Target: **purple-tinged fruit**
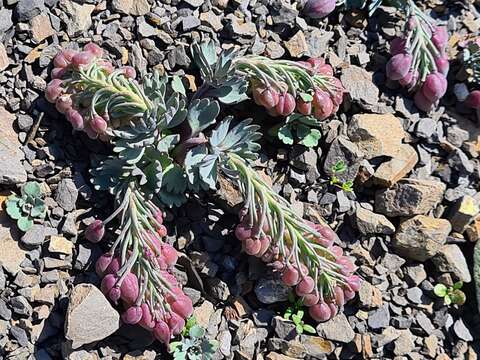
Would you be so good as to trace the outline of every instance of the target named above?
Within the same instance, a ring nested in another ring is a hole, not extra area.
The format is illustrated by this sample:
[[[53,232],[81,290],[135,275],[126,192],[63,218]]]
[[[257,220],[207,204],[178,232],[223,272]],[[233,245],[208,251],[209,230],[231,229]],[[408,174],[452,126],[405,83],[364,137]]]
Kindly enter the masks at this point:
[[[98,243],[103,237],[105,232],[105,228],[102,220],[95,220],[89,225],[85,231],[85,238],[89,241],[93,243]],[[67,116],[70,116],[70,111]]]
[[[386,69],[386,73],[388,78],[392,80],[399,80],[405,77],[410,70],[412,62],[412,56],[408,54],[401,53],[396,55],[391,58],[387,64]]]
[[[447,88],[447,81],[444,75],[438,72],[432,73],[427,76],[425,81],[422,86],[421,91],[425,98],[431,101],[432,103],[435,102],[445,95]]]
[[[322,18],[328,16],[332,12],[333,12],[336,6],[336,0],[308,0],[302,12],[309,17],[315,19]]]
[[[471,92],[470,93],[465,101],[465,105],[471,108],[476,109],[480,109],[480,90],[475,90]]]
[[[142,308],[139,306],[130,306],[122,315],[122,319],[124,323],[133,325],[139,323],[139,322],[142,318]]]

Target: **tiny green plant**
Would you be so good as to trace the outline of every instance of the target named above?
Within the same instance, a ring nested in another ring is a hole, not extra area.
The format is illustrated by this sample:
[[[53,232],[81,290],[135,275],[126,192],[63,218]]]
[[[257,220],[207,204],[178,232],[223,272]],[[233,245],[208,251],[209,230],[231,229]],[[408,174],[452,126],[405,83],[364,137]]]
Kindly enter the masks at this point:
[[[15,194],[8,197],[6,204],[6,211],[9,216],[16,221],[19,229],[24,232],[28,231],[33,225],[35,219],[45,219],[47,208],[43,199],[44,195],[38,183],[36,182],[27,182],[21,189],[21,195],[20,197]]]
[[[353,191],[353,181],[351,180],[345,181],[347,182],[342,182],[337,176],[337,174],[340,174],[346,171],[347,168],[345,162],[342,160],[338,160],[332,168],[332,175],[330,180],[330,184],[339,188],[346,192],[350,192]]]
[[[464,283],[460,281],[451,286],[447,286],[443,284],[439,284],[435,285],[434,290],[435,295],[444,299],[444,303],[447,305],[455,304],[453,305],[462,305],[466,302],[466,297],[464,293],[461,289]]]
[[[170,352],[172,352],[175,360],[207,360],[212,359],[212,357],[218,348],[219,344],[217,340],[210,340],[205,337],[205,330],[201,327],[197,325],[194,325],[190,327],[187,335],[182,335],[181,341],[172,342],[170,345]],[[192,319],[191,323],[196,322],[194,318],[190,317],[189,321]],[[188,328],[188,320],[187,322],[186,329]]]
[[[303,306],[303,302],[301,298],[297,300],[294,299],[293,293],[289,293],[289,299],[292,305],[287,308],[283,316],[284,320],[291,320],[295,324],[297,333],[302,334],[305,332],[309,333],[314,334],[316,333],[315,329],[310,325],[306,324],[303,320],[304,313]]]

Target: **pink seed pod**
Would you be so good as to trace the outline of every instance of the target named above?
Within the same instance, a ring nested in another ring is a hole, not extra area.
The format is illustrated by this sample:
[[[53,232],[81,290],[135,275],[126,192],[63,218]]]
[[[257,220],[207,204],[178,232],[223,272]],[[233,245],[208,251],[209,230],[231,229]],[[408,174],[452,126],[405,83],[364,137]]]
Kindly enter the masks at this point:
[[[91,119],[90,123],[89,123],[91,127],[97,134],[101,134],[105,132],[108,126],[108,125],[104,118],[100,116],[96,115]]]
[[[313,101],[314,109],[313,113],[315,117],[319,120],[324,120],[330,116],[333,111],[333,104],[332,100],[330,96],[327,92],[317,89],[315,92]]]
[[[279,254],[279,250],[278,247],[274,246],[269,248],[263,256],[262,254],[261,260],[266,263],[269,263],[277,259]]]
[[[314,279],[309,276],[306,276],[297,284],[295,290],[297,295],[300,296],[305,296],[309,294],[314,290],[315,284]]]
[[[69,66],[70,63],[71,62],[66,59],[64,54],[63,52],[59,52],[55,57],[53,63],[56,68],[65,68]]]
[[[158,224],[162,225],[163,224],[164,216],[163,212],[160,210],[159,210],[154,213],[155,220],[159,223]]]
[[[89,122],[85,124],[83,129],[86,134],[87,134],[89,138],[94,140],[98,138],[98,133],[92,129],[91,125],[91,121],[89,121]]]
[[[166,227],[162,224],[157,228],[157,231],[158,235],[162,238],[166,236],[167,236],[168,232]]]
[[[139,288],[138,279],[136,275],[132,273],[128,273],[123,280],[120,286],[121,294],[121,298],[128,304],[133,304],[137,300],[139,293]]]
[[[83,49],[85,52],[89,52],[94,56],[100,58],[103,56],[103,49],[96,44],[92,42],[91,42],[87,44],[86,44]]]
[[[107,297],[116,304],[118,304],[117,303],[121,297],[121,290],[117,287],[115,287],[111,289],[108,294]]]
[[[418,70],[413,71],[415,72],[409,71],[405,77],[399,80],[399,84],[402,86],[407,87],[411,87],[415,86],[418,80],[419,75]]]
[[[422,91],[420,90],[415,93],[414,98],[414,102],[418,109],[428,113],[428,112],[432,110],[433,104],[434,102],[431,101],[424,96]]]
[[[348,278],[347,279],[347,283],[353,292],[358,292],[361,286],[361,282],[360,278],[356,275],[352,275]]]
[[[449,71],[449,61],[447,56],[443,56],[441,57],[435,58],[435,63],[437,67],[438,71],[446,77]]]
[[[344,256],[337,258],[336,263],[342,266],[341,270],[340,270],[343,275],[347,275],[351,274],[354,270],[355,268],[353,264],[350,259]]]
[[[471,108],[476,109],[480,109],[480,90],[475,90],[471,92],[470,93],[465,101],[465,105]]]
[[[97,63],[98,66],[104,70],[107,74],[111,74],[114,70],[114,68],[110,61],[104,60],[98,60]]]
[[[323,64],[317,68],[317,74],[325,76],[333,76],[334,72],[332,66],[328,64]]]
[[[93,243],[98,243],[103,237],[105,232],[105,228],[102,220],[96,220],[90,224],[85,231],[85,238],[89,241]]]
[[[449,37],[448,35],[447,28],[443,26],[435,26],[434,31],[431,39],[433,43],[437,48],[440,52],[444,52],[447,46]]]
[[[333,12],[336,6],[336,0],[308,0],[305,5],[304,10],[303,8],[303,13],[307,16],[314,19],[322,18],[328,16],[332,12]]]
[[[336,237],[335,233],[333,231],[330,227],[319,224],[313,224],[315,225],[311,226],[314,230],[318,232],[320,235],[319,237],[315,239],[317,243],[327,248],[330,248],[333,244]]]
[[[334,318],[337,315],[338,311],[338,307],[333,303],[329,303],[327,304],[330,309],[331,314],[330,318]]]
[[[288,264],[286,268],[283,272],[281,277],[283,282],[288,286],[295,286],[299,281],[299,274],[297,270],[293,266],[289,265]]]
[[[161,270],[160,273],[164,280],[168,282],[171,286],[177,289],[177,293],[183,295],[183,291],[179,288],[178,289],[178,284],[177,280],[174,275],[165,270]]]
[[[266,253],[269,248],[271,243],[271,239],[270,236],[266,235],[268,236],[264,236],[259,240],[261,244],[260,250],[256,255],[257,257],[261,257]]]
[[[70,96],[71,95],[67,95],[63,94],[65,95],[60,95],[57,99],[55,105],[56,108],[60,113],[65,114],[72,108],[72,100]]]
[[[335,91],[332,98],[333,103],[338,106],[335,107],[333,112],[337,112],[339,104],[340,105],[341,105],[343,101],[344,93],[346,92],[344,87],[342,83],[338,78],[333,77],[330,79],[333,84]]]
[[[308,58],[306,62],[307,62],[315,73],[319,66],[321,66],[325,64],[325,60],[323,58],[319,57],[316,57],[312,58]]]
[[[71,49],[63,49],[62,52],[64,57],[69,63],[72,62],[73,57],[78,53],[78,51]]]
[[[285,93],[281,95],[280,94],[279,99],[277,104],[275,107],[276,112],[280,115],[285,117],[291,114],[295,109],[295,105],[296,105],[294,97],[290,94],[289,93]]]
[[[176,286],[174,286],[174,287],[170,289],[171,293],[169,292],[166,293],[165,296],[167,303],[171,304],[177,300],[183,297],[185,297],[185,295],[182,290],[182,289]],[[162,271],[162,276],[165,278],[164,274],[167,272]]]
[[[240,241],[244,241],[252,236],[252,228],[247,225],[243,223],[241,223],[237,225],[235,231],[235,235]]]
[[[53,79],[61,79],[66,72],[66,68],[54,68],[53,70],[52,68],[51,77]]]
[[[118,257],[114,257],[111,262],[108,266],[105,272],[107,274],[115,274],[119,271],[120,267],[120,260]]]
[[[184,296],[178,296],[176,301],[172,302],[171,305],[172,310],[180,316],[185,319],[186,319],[191,316],[193,312],[193,308],[192,301],[187,296],[183,295]]]
[[[335,286],[333,290],[334,294],[335,303],[340,307],[344,305],[345,303],[345,301],[344,290],[338,286]]]
[[[174,266],[176,263],[178,259],[178,253],[174,247],[172,245],[168,244],[163,244],[161,249],[162,255],[163,255],[168,266]]]
[[[66,115],[67,119],[75,130],[80,130],[84,129],[85,125],[83,116],[76,110],[74,109],[70,109],[67,113]]]
[[[139,323],[139,322],[142,318],[142,308],[139,306],[131,306],[123,313],[121,317],[124,323],[133,325]]]
[[[330,307],[326,304],[322,302],[314,305],[309,308],[309,313],[311,317],[315,320],[319,322],[323,322],[329,320],[331,317],[331,311]]]
[[[149,306],[145,303],[144,302],[141,306],[142,313],[142,317],[138,324],[144,328],[147,329],[153,329],[156,325],[154,320]]]
[[[296,104],[296,111],[304,115],[310,115],[312,111],[312,103],[303,101],[301,98],[298,98]]]
[[[53,79],[47,86],[46,90],[45,91],[45,96],[48,101],[52,103],[55,103],[56,99],[60,96],[64,89],[61,87],[62,83],[62,80],[58,79]]]
[[[112,255],[107,253],[108,254],[104,254],[98,258],[98,259],[95,266],[96,272],[100,277],[104,276],[106,273],[107,269],[110,265],[111,264],[113,259]]]
[[[279,100],[279,96],[278,91],[272,88],[267,88],[262,91],[261,92],[259,98],[260,104],[266,108],[266,109],[270,109],[274,108],[277,104]]]
[[[244,248],[245,252],[249,255],[255,256],[256,255],[260,252],[261,248],[261,244],[260,240],[251,238],[249,238],[244,241]]]
[[[168,326],[164,321],[161,320],[157,322],[153,330],[153,334],[156,339],[168,345],[170,341],[171,335],[170,330]]]
[[[102,292],[106,295],[110,292],[110,291],[116,284],[118,279],[115,275],[111,274],[107,274],[102,280],[101,282],[101,286],[100,287]]]
[[[166,270],[168,269],[168,265],[166,260],[164,256],[162,255],[158,256],[157,255],[156,259],[158,267],[162,270]]]
[[[391,41],[390,46],[390,52],[391,56],[394,56],[398,54],[404,53],[406,48],[406,38],[396,37]]]
[[[387,64],[386,69],[386,73],[388,78],[392,80],[399,80],[405,77],[409,71],[412,63],[412,56],[408,54],[402,53],[396,55],[391,58]]]
[[[432,103],[438,100],[445,95],[447,88],[448,83],[444,75],[438,72],[432,73],[427,76],[425,81],[421,89],[422,94],[424,95],[426,99],[430,100]]]
[[[337,258],[343,255],[343,249],[341,247],[334,245],[333,245],[330,250],[332,251],[336,258]]]
[[[345,301],[345,303],[350,300],[354,298],[355,296],[355,292],[348,288],[344,288],[343,290]]]
[[[319,299],[319,295],[315,293],[309,293],[311,294],[304,295],[303,298],[303,304],[308,307],[308,306],[312,306],[318,303]]]
[[[171,332],[174,336],[180,334],[185,326],[185,320],[177,314],[174,312],[170,314],[170,318],[168,320],[168,324]]]
[[[91,52],[87,51],[83,51],[78,53],[72,58],[72,65],[77,69],[84,68],[82,67],[87,67],[93,60],[94,56]]]
[[[123,73],[127,78],[134,79],[136,78],[136,70],[131,66],[124,66],[122,69]]]

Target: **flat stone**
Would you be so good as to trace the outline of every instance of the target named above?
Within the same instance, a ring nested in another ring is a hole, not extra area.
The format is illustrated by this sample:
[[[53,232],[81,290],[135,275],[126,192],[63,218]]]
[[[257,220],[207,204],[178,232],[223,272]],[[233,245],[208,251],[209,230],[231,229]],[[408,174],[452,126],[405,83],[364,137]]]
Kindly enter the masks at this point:
[[[459,199],[456,203],[451,211],[450,223],[451,222],[453,230],[457,232],[462,233],[466,230],[467,226],[473,221],[480,211],[478,204],[473,197],[466,195]]]
[[[431,210],[442,201],[446,186],[444,183],[438,181],[409,179],[403,179],[390,188],[377,191],[375,198],[375,210],[390,217],[403,216],[409,216],[421,214],[425,214]]]
[[[394,354],[398,356],[410,354],[413,350],[415,348],[414,337],[409,330],[405,329],[407,330],[400,330],[401,332],[400,336],[395,340],[394,345]]]
[[[369,72],[362,68],[354,65],[351,65],[342,70],[341,81],[349,95],[352,99],[364,103],[374,105],[378,103],[379,91],[378,87],[372,82],[373,73]]]
[[[392,326],[389,326],[384,329],[380,335],[376,337],[378,347],[381,347],[386,345],[397,339],[400,335],[400,330],[396,329]]]
[[[405,132],[399,119],[391,114],[385,114],[381,115],[375,114],[355,114],[352,118],[347,131],[350,140],[356,144],[366,159],[370,159],[381,156],[396,157],[400,151],[402,141],[405,137]]]
[[[320,358],[324,356],[332,353],[335,348],[334,344],[332,342],[317,336],[301,335],[300,337],[300,341],[304,346],[307,352],[311,356]]]
[[[379,329],[388,327],[390,323],[390,314],[387,303],[377,310],[369,312],[368,321],[368,326],[373,329]]]
[[[39,14],[30,20],[32,35],[33,40],[38,43],[42,42],[45,39],[55,34],[55,30],[52,28],[50,18],[47,14]]]
[[[435,358],[437,352],[438,344],[438,340],[437,336],[433,335],[431,335],[423,339],[425,350],[426,348],[426,355],[430,357],[431,358]]]
[[[342,173],[336,173],[335,175],[341,182],[353,181],[357,176],[361,161],[363,158],[363,153],[357,145],[344,136],[340,135],[331,144],[323,165],[324,172],[329,176],[333,176],[333,171],[332,169],[338,161],[344,161],[347,170]]]
[[[422,263],[417,265],[404,267],[403,270],[405,276],[406,276],[407,280],[414,284],[416,286],[420,285],[427,277],[427,274]]]
[[[59,184],[55,194],[55,199],[58,204],[66,211],[71,211],[75,209],[75,205],[78,197],[78,190],[75,184],[72,179],[63,179]]]
[[[410,219],[404,220],[400,225],[392,243],[397,253],[405,257],[419,261],[424,261],[433,257],[442,247],[445,243],[448,236],[451,230],[451,226],[448,220],[435,218],[422,215],[418,215]]]
[[[112,5],[113,9],[121,13],[129,15],[138,16],[143,16],[147,14],[150,10],[150,3],[146,0],[113,0]]]
[[[69,0],[63,0],[59,3],[65,11],[68,17],[66,21],[67,27],[67,31],[68,35],[73,36],[79,35],[90,28],[92,24],[92,18],[91,14],[95,8],[95,5],[89,4],[80,4],[76,2]]]
[[[22,244],[30,248],[39,246],[43,244],[47,236],[53,235],[57,235],[56,229],[52,228],[39,224],[35,224],[22,236],[21,240]]]
[[[402,144],[399,152],[395,157],[388,161],[381,164],[373,175],[374,183],[381,186],[390,187],[412,171],[418,161],[418,155],[414,148],[407,144]]]
[[[289,52],[292,57],[297,58],[301,57],[306,54],[308,53],[309,48],[304,34],[303,31],[299,30],[294,36],[287,41],[285,43],[285,47]]]
[[[2,71],[4,70],[9,66],[10,62],[9,58],[4,45],[1,42],[0,45],[0,71]]]
[[[395,232],[395,228],[393,224],[383,215],[375,213],[360,206],[358,206],[355,212],[355,221],[357,228],[363,235],[379,233],[382,234],[392,234]]]
[[[91,284],[78,284],[71,292],[65,320],[65,337],[72,342],[72,348],[76,349],[82,346],[105,338],[119,329],[120,319],[119,314],[110,304],[101,291]]]
[[[220,31],[223,27],[223,25],[220,16],[218,16],[212,11],[208,11],[208,12],[200,14],[200,21],[205,24],[209,25],[211,27],[216,31]],[[199,0],[202,2],[203,4],[203,0]]]
[[[328,340],[336,341],[344,343],[350,343],[354,338],[355,334],[345,315],[342,312],[333,318],[323,323],[318,324],[316,329],[318,334],[322,337]]]
[[[0,264],[4,267],[6,271],[15,276],[20,269],[20,264],[26,259],[26,251],[19,247],[20,234],[15,225],[3,209],[4,209],[4,203],[10,194],[9,193],[4,192],[0,194]]]
[[[258,300],[264,304],[272,304],[278,302],[287,301],[290,288],[284,285],[278,280],[261,278],[257,283],[254,289],[256,295]]]
[[[195,316],[198,325],[201,326],[206,329],[209,325],[210,319],[213,315],[215,311],[214,307],[212,303],[206,300],[198,307],[196,307],[195,306],[193,315]]]
[[[19,0],[16,6],[15,11],[18,21],[22,22],[27,21],[39,14],[43,11],[45,11],[45,7],[44,0]]]
[[[20,149],[21,144],[20,143],[17,134],[14,129],[13,125],[15,118],[15,116],[0,106],[0,118],[2,121],[2,125],[0,129],[0,185],[14,185],[26,182],[27,180],[27,174],[22,163],[24,156]]]
[[[229,18],[231,22],[230,24],[233,32],[238,35],[245,36],[254,36],[257,34],[257,30],[255,24],[251,22],[249,22],[245,23],[242,19],[237,18],[235,15],[231,14],[231,16],[227,16],[228,20]]]
[[[471,282],[471,277],[470,272],[464,255],[459,246],[455,244],[448,244],[441,247],[436,255],[432,259],[437,268],[441,272],[447,272],[451,273],[455,276],[460,280],[464,282]]]
[[[51,236],[50,239],[48,250],[53,253],[58,253],[67,255],[71,255],[73,253],[73,249],[74,245],[72,242],[61,236]]]
[[[473,337],[470,331],[466,326],[463,320],[464,319],[458,319],[454,324],[453,328],[456,335],[461,339],[468,342],[473,341]]]

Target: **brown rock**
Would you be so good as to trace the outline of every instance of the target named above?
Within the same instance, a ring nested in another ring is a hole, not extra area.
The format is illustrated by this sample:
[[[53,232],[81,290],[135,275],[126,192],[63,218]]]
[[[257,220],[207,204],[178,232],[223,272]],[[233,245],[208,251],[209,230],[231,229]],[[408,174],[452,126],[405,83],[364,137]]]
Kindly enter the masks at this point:
[[[150,3],[146,0],[113,0],[112,5],[113,9],[121,13],[128,14],[126,15],[141,16],[146,15],[150,10]]]
[[[307,353],[311,356],[320,358],[333,352],[335,348],[334,344],[332,342],[317,336],[302,335],[300,341],[305,347]]]
[[[297,58],[298,58],[308,53],[308,45],[304,34],[303,31],[299,30],[295,35],[286,42],[285,41],[285,46],[289,52],[292,57]]]
[[[212,316],[214,312],[214,307],[212,303],[206,300],[201,304],[203,305],[200,306],[195,308],[193,314],[195,317],[198,325],[204,328],[208,328],[209,323]]]
[[[380,156],[396,157],[400,150],[402,141],[405,137],[405,132],[399,119],[391,114],[378,115],[376,114],[358,114],[353,116],[352,120],[348,128],[348,135],[352,142],[356,143],[359,148],[363,153],[366,159],[371,159]]]
[[[9,66],[10,62],[10,61],[6,52],[5,46],[1,43],[0,44],[0,71],[2,71],[6,69]]]
[[[435,335],[431,335],[425,338],[424,339],[424,344],[426,351],[426,355],[432,358],[434,358],[436,354],[438,345],[438,339]]]
[[[76,2],[69,0],[62,0],[60,4],[65,11],[69,18],[69,21],[66,21],[67,25],[67,31],[68,35],[73,36],[78,35],[85,31],[89,29],[92,23],[92,19],[91,15],[94,9],[95,9],[95,5],[89,4],[80,4]]]
[[[415,166],[418,160],[418,155],[414,148],[407,144],[402,144],[399,152],[395,158],[381,164],[377,169],[373,176],[374,180],[374,183],[381,186],[390,187],[409,173]]]
[[[44,14],[39,14],[30,20],[32,35],[33,40],[38,43],[42,42],[45,39],[53,35],[55,32],[51,25],[50,19],[48,15]]]
[[[477,215],[474,220],[473,223],[466,227],[466,234],[469,240],[473,242],[480,240],[480,216]]]
[[[211,26],[215,31],[220,31],[223,27],[220,17],[216,15],[213,11],[208,11],[210,12],[202,13],[200,14],[200,18],[201,22]]]
[[[437,254],[445,243],[448,236],[451,230],[451,226],[449,221],[444,219],[439,219],[422,215],[418,215],[410,219],[403,221],[400,225],[392,243],[397,253],[408,258],[420,261],[424,261],[432,257]]]
[[[48,250],[53,253],[58,253],[67,255],[71,255],[73,252],[73,243],[65,238],[61,236],[51,236],[50,239]]]
[[[362,68],[354,65],[347,65],[349,66],[342,70],[341,81],[347,92],[352,99],[366,104],[376,105],[378,103],[379,89],[372,81],[373,73],[369,72]],[[330,61],[332,61],[332,56],[330,56]]]
[[[478,205],[474,198],[468,195],[461,197],[454,206],[451,211],[451,216],[450,221],[452,225],[453,230],[460,233],[463,233],[467,227],[474,219],[480,210]]]
[[[13,123],[15,119],[15,116],[0,106],[0,117],[1,121],[0,132],[0,185],[13,185],[27,181],[27,175],[24,167],[21,161],[24,157],[23,153],[20,150],[20,143],[17,134],[14,129]]]

